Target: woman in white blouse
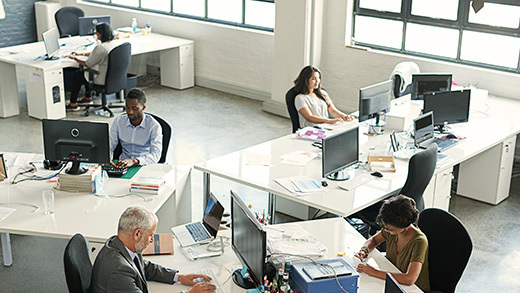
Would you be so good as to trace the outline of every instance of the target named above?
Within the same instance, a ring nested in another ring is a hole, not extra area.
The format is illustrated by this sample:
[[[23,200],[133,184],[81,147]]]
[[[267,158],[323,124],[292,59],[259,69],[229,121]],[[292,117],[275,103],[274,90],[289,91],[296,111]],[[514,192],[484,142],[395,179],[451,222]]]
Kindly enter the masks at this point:
[[[342,112],[335,107],[327,93],[321,88],[321,73],[318,68],[317,68],[310,65],[303,68],[294,82],[297,95],[295,99],[295,105],[299,115],[300,127],[313,126],[317,124],[326,123],[333,124],[345,121],[350,121],[354,119],[353,117]]]

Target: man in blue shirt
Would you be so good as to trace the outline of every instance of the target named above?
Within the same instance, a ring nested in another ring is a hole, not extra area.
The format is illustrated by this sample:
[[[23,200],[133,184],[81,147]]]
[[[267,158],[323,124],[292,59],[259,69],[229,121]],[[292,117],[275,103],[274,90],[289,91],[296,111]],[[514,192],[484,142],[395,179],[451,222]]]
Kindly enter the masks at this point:
[[[144,91],[135,87],[129,91],[125,101],[126,113],[114,119],[110,132],[110,151],[112,156],[119,141],[122,147],[122,153],[116,165],[118,167],[129,167],[135,165],[145,165],[157,163],[161,157],[162,149],[162,130],[160,124],[152,117],[144,113],[146,106],[146,97]]]

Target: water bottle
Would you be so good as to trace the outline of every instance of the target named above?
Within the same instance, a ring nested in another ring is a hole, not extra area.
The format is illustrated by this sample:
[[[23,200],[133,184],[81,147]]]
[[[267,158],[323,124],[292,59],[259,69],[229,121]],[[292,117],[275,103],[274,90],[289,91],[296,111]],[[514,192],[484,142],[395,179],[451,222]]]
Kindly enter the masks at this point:
[[[146,25],[146,29],[147,33],[151,33],[151,28],[152,30],[150,22],[147,22]]]
[[[136,18],[132,18],[132,24],[131,22],[132,30],[132,34],[135,34],[137,30],[137,22]]]

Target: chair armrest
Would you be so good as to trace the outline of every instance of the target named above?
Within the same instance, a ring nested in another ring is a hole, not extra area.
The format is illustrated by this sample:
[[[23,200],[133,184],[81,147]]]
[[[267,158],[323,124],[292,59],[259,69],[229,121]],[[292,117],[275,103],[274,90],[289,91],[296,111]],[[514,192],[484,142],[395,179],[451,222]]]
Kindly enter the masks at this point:
[[[95,70],[91,68],[86,67],[82,65],[80,65],[80,70],[88,72],[89,76],[89,80],[88,81],[90,85],[93,85],[94,81],[94,74],[99,74],[99,71]]]

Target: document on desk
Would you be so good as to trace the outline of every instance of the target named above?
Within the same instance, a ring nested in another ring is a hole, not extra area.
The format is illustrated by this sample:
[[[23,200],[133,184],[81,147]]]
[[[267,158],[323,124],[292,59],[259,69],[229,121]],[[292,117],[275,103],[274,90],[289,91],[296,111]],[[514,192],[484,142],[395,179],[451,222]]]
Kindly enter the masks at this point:
[[[304,166],[310,161],[318,157],[318,153],[314,152],[304,151],[298,150],[282,156],[279,158],[282,160],[281,163],[286,164],[293,165]]]
[[[250,152],[244,152],[245,159],[246,165],[268,166],[270,166],[270,161],[271,157],[268,155],[264,155],[256,153]]]
[[[4,220],[6,218],[17,209],[9,208],[0,206],[0,221]]]
[[[273,254],[285,254],[316,257],[323,256],[327,251],[327,247],[317,240],[309,233],[299,225],[294,223],[295,224],[290,224],[283,227],[283,231],[272,227],[267,226],[265,229],[268,235],[268,250]]]
[[[294,194],[300,196],[323,191],[323,190],[320,186],[317,181],[308,177],[300,175],[301,176],[295,176],[277,179],[273,180],[289,191]]]

